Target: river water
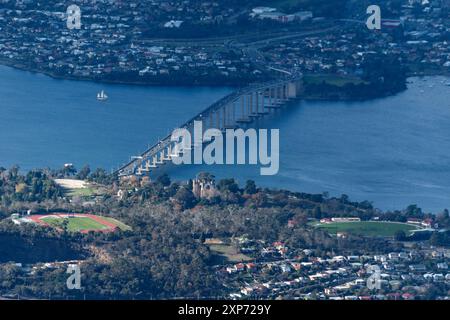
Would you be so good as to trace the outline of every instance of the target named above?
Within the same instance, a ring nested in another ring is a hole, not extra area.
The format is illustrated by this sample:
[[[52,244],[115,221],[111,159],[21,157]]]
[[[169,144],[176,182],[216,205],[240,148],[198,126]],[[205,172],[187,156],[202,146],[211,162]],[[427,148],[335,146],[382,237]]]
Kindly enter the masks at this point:
[[[191,178],[198,170],[211,171],[219,177],[236,177],[242,184],[247,179],[255,179],[259,185],[315,193],[328,192],[332,195],[348,194],[352,200],[370,200],[380,209],[401,209],[410,204],[416,204],[428,211],[437,212],[450,207],[450,93],[449,78],[439,77],[410,78],[407,90],[395,96],[364,102],[317,102],[297,101],[278,113],[270,116],[258,125],[263,127],[280,129],[280,172],[275,176],[259,176],[259,166],[197,166],[173,167],[167,170],[175,180]],[[0,166],[9,167],[16,163],[23,169],[47,167],[60,168],[65,163],[72,163],[79,168],[86,164],[111,170],[135,155],[207,106],[231,91],[230,88],[149,87],[92,83],[80,81],[56,80],[43,75],[0,67]],[[98,102],[95,97],[99,90],[105,90],[110,98],[107,102]]]

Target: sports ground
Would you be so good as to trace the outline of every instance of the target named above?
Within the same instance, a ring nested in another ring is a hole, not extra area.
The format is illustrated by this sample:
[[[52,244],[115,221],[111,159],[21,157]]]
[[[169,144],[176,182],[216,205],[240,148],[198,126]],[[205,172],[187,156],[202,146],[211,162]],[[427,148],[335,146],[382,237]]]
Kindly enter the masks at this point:
[[[60,229],[66,228],[67,231],[76,232],[87,233],[91,231],[96,232],[112,232],[118,229],[125,230],[129,230],[130,228],[121,222],[115,219],[89,214],[69,214],[63,213],[65,214],[39,215],[33,215],[28,218],[39,224],[54,227]]]
[[[405,223],[396,222],[376,221],[362,221],[358,222],[341,222],[323,223],[315,225],[326,230],[331,234],[335,234],[339,232],[343,232],[360,235],[367,236],[393,237],[398,231],[404,231],[408,236],[411,232],[420,228],[414,225],[409,224]]]

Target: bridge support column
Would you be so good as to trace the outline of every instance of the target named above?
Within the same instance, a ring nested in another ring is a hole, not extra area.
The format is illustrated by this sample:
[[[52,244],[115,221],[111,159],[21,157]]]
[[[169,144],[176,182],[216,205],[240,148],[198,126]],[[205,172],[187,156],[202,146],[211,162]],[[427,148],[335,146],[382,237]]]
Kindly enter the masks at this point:
[[[236,102],[234,101],[232,102],[233,106],[233,127],[236,123]]]
[[[287,84],[287,97],[290,98],[295,98],[299,97],[303,89],[302,86],[302,81],[298,80],[300,81],[297,81],[291,82]]]
[[[216,118],[217,116],[216,121],[216,128],[218,128],[219,130],[220,124],[220,114],[218,110],[215,112]]]
[[[213,121],[213,112],[210,111],[209,114],[209,128],[212,128],[214,126]]]
[[[169,144],[167,148],[167,159],[169,162],[172,158],[172,144]]]
[[[150,173],[152,166],[152,164],[150,160],[148,159],[146,162],[146,167],[149,171]]]
[[[234,104],[233,102],[227,105],[227,127],[233,127],[234,123],[233,117],[234,109]]]
[[[223,109],[223,124],[222,128],[224,129],[226,127],[227,123],[227,107],[226,105],[222,107]]]
[[[258,115],[259,111],[259,93],[258,90],[255,94],[256,104],[256,112]]]
[[[269,91],[269,106],[272,106],[273,105],[272,94],[272,90],[273,90],[270,86]]]
[[[265,107],[266,103],[265,98],[263,90],[260,94],[261,94],[261,100],[262,106],[262,110],[265,111]]]

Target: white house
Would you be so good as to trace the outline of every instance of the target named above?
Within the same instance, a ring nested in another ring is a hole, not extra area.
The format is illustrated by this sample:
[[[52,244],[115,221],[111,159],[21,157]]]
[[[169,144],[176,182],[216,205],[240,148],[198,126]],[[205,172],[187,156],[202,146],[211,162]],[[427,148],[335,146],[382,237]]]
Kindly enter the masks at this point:
[[[276,8],[268,7],[256,7],[252,9],[252,13],[256,14],[254,15],[259,15],[265,13],[271,12],[275,12],[277,10]]]
[[[173,20],[166,22],[164,25],[165,28],[179,28],[183,23],[183,21],[179,20]]]

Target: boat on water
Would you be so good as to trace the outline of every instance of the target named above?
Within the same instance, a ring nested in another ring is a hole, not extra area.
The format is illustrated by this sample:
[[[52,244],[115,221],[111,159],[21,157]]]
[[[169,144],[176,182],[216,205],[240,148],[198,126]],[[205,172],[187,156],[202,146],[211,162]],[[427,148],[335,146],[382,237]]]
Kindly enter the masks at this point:
[[[97,93],[97,100],[102,101],[106,101],[108,98],[107,94],[106,94],[103,89],[101,92]]]

